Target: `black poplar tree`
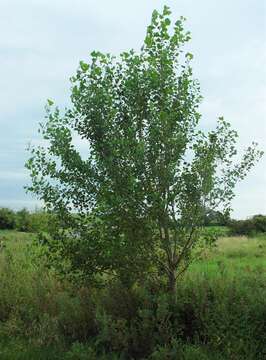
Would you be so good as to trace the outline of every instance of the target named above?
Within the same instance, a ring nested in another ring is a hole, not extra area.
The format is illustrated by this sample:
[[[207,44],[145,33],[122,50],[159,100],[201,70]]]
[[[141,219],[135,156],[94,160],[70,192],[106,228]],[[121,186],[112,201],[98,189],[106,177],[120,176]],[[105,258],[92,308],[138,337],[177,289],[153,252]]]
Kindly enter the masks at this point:
[[[78,71],[72,79],[72,108],[61,114],[50,100],[47,107],[47,117],[40,130],[48,146],[31,148],[32,155],[27,164],[31,173],[32,183],[28,188],[44,201],[47,207],[59,214],[61,222],[51,247],[68,260],[72,268],[92,275],[106,271],[118,275],[126,281],[140,278],[144,273],[162,271],[168,279],[169,289],[175,294],[176,278],[189,266],[194,249],[202,239],[201,228],[204,218],[204,209],[228,209],[234,194],[233,190],[237,181],[243,178],[261,155],[254,144],[249,148],[239,162],[235,162],[237,134],[223,118],[219,118],[215,130],[206,133],[200,130],[200,116],[198,108],[201,100],[198,82],[193,79],[191,66],[192,54],[183,52],[184,46],[190,39],[190,34],[184,30],[182,16],[174,25],[171,32],[170,9],[166,6],[161,14],[154,10],[143,46],[138,54],[132,50],[121,54],[119,58],[97,52],[92,52],[88,63],[81,61]],[[83,158],[72,140],[77,136],[88,142],[87,156]]]

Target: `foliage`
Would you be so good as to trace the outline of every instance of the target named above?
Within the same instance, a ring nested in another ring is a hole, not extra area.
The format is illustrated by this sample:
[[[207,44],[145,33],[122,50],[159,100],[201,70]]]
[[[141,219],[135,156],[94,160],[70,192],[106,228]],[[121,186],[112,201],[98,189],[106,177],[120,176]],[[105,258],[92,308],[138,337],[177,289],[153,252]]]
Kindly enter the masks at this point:
[[[202,231],[205,237],[206,236],[211,235],[215,237],[225,237],[230,235],[230,231],[229,227],[225,226],[206,226],[205,228],[204,226]]]
[[[237,134],[222,117],[218,118],[216,129],[209,132],[203,132],[199,125],[200,116],[198,109],[201,98],[198,82],[193,78],[191,64],[193,56],[190,52],[184,53],[184,47],[190,39],[190,33],[185,31],[183,17],[176,21],[171,32],[170,10],[166,6],[161,14],[154,10],[143,45],[139,53],[132,50],[122,53],[119,58],[93,51],[88,63],[81,61],[79,69],[72,79],[72,108],[61,115],[58,108],[53,109],[53,101],[48,101],[46,121],[41,125],[40,131],[47,145],[31,148],[31,156],[27,163],[33,183],[27,188],[45,202],[47,208],[57,213],[60,223],[51,243],[51,252],[68,259],[73,271],[80,271],[90,276],[111,272],[126,283],[131,284],[149,274],[155,276],[162,273],[168,278],[169,288],[174,295],[177,277],[185,271],[193,258],[193,249],[202,238],[201,227],[204,221],[204,209],[229,208],[236,182],[242,179],[262,154],[254,144],[248,148],[239,163],[233,161],[237,155],[236,144]],[[78,138],[87,142],[87,153],[82,155],[73,143]]]
[[[229,227],[231,231],[232,234],[237,235],[247,235],[249,236],[254,235],[260,233],[265,233],[266,231],[266,216],[262,215],[257,215],[245,220],[233,220],[229,223]]]
[[[16,230],[23,232],[32,232],[36,233],[41,232],[49,232],[54,223],[55,219],[54,215],[43,210],[36,210],[32,212],[24,208],[18,211],[14,211],[10,209],[4,208],[0,208],[0,229],[5,230],[9,229]]]
[[[13,211],[9,209],[5,208],[0,208],[0,229],[14,229],[15,225],[15,215]]]
[[[54,226],[55,218],[54,214],[48,212],[41,209],[40,210],[36,210],[30,214],[30,218],[29,223],[30,221],[29,231],[36,233],[44,232],[48,233],[53,226]]]
[[[216,210],[217,211],[210,209],[205,209],[204,216],[204,225],[207,226],[226,226],[229,224],[230,220],[230,214],[228,211],[223,213],[223,212]]]
[[[25,232],[30,231],[30,214],[28,210],[24,208],[23,209],[16,212],[16,221],[15,228],[19,231],[23,231]]]
[[[250,262],[238,269],[238,261],[242,259],[228,257],[234,249],[234,243],[240,251],[243,246],[243,237],[233,243],[230,238],[219,240],[219,248],[212,253],[210,260],[217,264],[213,273],[208,266],[208,260],[198,261],[195,265],[200,266],[200,271],[192,267],[178,285],[178,302],[173,304],[169,295],[165,293],[165,283],[162,278],[160,283],[151,281],[128,288],[119,281],[110,279],[104,288],[78,287],[58,278],[52,269],[47,269],[45,257],[36,257],[36,252],[41,251],[38,247],[29,247],[26,242],[16,241],[9,241],[3,253],[0,254],[0,359],[74,359],[144,359],[148,360],[157,359],[214,359],[263,359],[266,350],[264,341],[266,334],[266,330],[264,321],[266,305],[265,268],[256,264],[256,257],[253,251],[254,239],[246,239],[246,256]],[[217,256],[217,250],[223,252],[223,258]],[[266,247],[259,249],[265,256]],[[233,261],[234,267],[229,268]]]

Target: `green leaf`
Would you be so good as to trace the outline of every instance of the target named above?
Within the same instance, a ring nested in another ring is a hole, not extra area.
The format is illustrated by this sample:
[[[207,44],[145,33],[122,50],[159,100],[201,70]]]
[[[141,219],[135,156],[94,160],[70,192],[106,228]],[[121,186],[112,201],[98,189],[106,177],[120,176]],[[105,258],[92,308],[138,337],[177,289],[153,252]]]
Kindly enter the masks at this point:
[[[172,14],[171,13],[170,7],[169,7],[165,5],[163,9],[163,14],[164,16],[168,16]]]
[[[80,61],[80,68],[85,72],[89,69],[89,65],[82,61]]]
[[[188,60],[192,60],[193,58],[193,54],[192,54],[188,52],[189,53],[185,53],[187,54],[185,55]]]
[[[146,36],[145,40],[145,44],[149,47],[152,45],[152,40],[151,36]]]
[[[172,23],[171,22],[169,18],[166,18],[165,21],[165,25],[168,26]]]

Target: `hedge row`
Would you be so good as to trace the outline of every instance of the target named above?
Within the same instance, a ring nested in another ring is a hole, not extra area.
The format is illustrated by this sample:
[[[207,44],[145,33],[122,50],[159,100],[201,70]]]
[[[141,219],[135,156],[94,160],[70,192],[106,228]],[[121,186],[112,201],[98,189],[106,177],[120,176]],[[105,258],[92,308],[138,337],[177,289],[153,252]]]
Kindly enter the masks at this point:
[[[260,233],[265,233],[266,231],[266,216],[262,215],[257,215],[245,220],[233,220],[229,223],[230,233],[233,235],[242,235],[251,236]]]
[[[26,208],[18,211],[14,211],[10,209],[6,208],[0,208],[0,229],[5,230],[7,229],[12,230],[17,230],[19,231],[30,232],[47,231],[49,224],[50,215],[44,211],[41,210],[33,212],[29,212]]]

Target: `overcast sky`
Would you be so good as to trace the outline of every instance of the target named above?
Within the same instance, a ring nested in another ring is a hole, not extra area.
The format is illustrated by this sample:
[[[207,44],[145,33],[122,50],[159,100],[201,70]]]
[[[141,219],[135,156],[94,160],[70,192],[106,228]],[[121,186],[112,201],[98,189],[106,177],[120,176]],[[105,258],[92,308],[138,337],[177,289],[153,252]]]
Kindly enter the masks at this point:
[[[81,59],[87,61],[90,51],[95,50],[117,54],[130,48],[140,49],[153,8],[161,10],[164,4],[171,6],[173,21],[183,14],[187,19],[186,27],[193,33],[189,51],[194,54],[193,66],[195,77],[199,79],[204,100],[201,106],[202,120],[206,127],[213,126],[218,116],[222,115],[231,122],[240,135],[239,148],[244,149],[254,140],[259,142],[261,149],[266,150],[266,0],[225,0],[221,1],[205,0],[200,1],[184,0],[173,1],[145,0],[23,0],[0,0],[0,74],[1,90],[0,103],[0,206],[33,208],[38,203],[23,191],[23,186],[30,181],[23,165],[27,157],[26,146],[28,142],[38,142],[37,128],[44,115],[44,106],[47,98],[52,98],[62,109],[69,104],[69,79],[75,72]],[[260,162],[236,188],[236,197],[233,203],[235,217],[241,218],[260,213],[266,214],[266,154]]]

